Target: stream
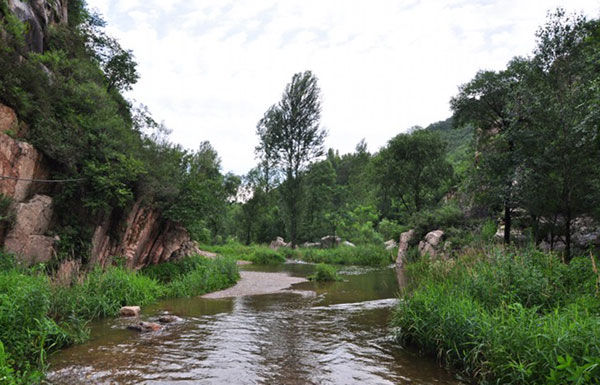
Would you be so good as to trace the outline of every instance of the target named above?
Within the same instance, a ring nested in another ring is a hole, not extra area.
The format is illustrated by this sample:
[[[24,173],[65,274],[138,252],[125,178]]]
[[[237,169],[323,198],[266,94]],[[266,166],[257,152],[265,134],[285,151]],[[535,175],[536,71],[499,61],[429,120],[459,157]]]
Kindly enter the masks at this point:
[[[263,295],[218,299],[190,298],[163,301],[143,309],[142,319],[152,321],[165,312],[182,317],[182,321],[167,325],[161,332],[141,333],[125,329],[136,321],[128,318],[104,319],[91,324],[91,338],[87,343],[62,350],[51,356],[47,382],[54,385],[65,384],[266,384],[440,384],[457,385],[457,381],[430,358],[423,358],[411,351],[399,348],[390,336],[388,325],[394,306],[397,302],[398,284],[394,268],[365,268],[350,267],[341,269],[343,282],[324,283],[306,282],[293,285],[291,291]],[[313,272],[314,265],[299,263],[290,263],[280,266],[242,266],[243,270],[270,272],[286,272],[292,276],[305,277]]]

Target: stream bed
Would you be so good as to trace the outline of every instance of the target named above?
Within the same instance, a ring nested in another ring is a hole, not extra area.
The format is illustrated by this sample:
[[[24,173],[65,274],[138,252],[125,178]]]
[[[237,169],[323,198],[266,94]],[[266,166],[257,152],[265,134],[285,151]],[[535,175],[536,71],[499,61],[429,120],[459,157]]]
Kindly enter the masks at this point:
[[[163,301],[143,309],[142,320],[155,321],[158,316],[167,312],[181,317],[182,321],[167,325],[162,331],[148,333],[139,333],[125,328],[135,323],[135,319],[120,318],[99,320],[91,324],[91,339],[86,343],[63,350],[51,356],[47,382],[54,385],[87,384],[228,384],[290,384],[441,384],[454,385],[459,384],[449,373],[439,367],[434,361],[398,347],[390,336],[388,325],[394,306],[397,302],[398,284],[394,268],[365,268],[350,267],[341,269],[343,282],[324,283],[306,282],[293,285],[292,290],[271,294],[218,299],[192,298]],[[290,263],[280,266],[242,266],[243,271],[284,272],[297,277],[306,277],[314,270],[313,264]]]

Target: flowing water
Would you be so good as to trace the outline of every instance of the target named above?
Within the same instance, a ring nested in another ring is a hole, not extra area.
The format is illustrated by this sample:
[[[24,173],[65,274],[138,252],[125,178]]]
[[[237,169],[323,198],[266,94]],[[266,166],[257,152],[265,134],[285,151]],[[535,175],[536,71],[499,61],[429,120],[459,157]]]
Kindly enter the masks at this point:
[[[92,324],[92,337],[89,342],[60,351],[51,358],[48,381],[53,384],[270,384],[457,384],[450,374],[439,368],[433,361],[399,348],[390,337],[388,325],[392,310],[397,301],[398,284],[394,269],[349,268],[342,271],[345,282],[325,283],[307,282],[295,285],[292,292],[222,299],[207,299],[199,298],[168,300],[143,309],[142,319],[153,320],[165,311],[179,316],[184,320],[170,325],[158,332],[140,334],[125,327],[135,322],[131,319],[105,319]],[[294,276],[305,277],[315,268],[307,264],[286,264],[269,269],[288,272]],[[264,267],[244,266],[249,270],[269,271]]]

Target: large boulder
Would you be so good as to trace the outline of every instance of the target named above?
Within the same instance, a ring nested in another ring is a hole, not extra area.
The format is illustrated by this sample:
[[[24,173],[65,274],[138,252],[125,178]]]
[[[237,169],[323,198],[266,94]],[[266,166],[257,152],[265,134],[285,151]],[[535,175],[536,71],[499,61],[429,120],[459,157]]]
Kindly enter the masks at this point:
[[[324,248],[332,248],[340,245],[341,241],[342,241],[340,237],[332,235],[327,235],[329,236],[322,237],[320,242],[323,249]]]
[[[430,257],[434,258],[439,256],[442,242],[444,234],[444,231],[440,230],[435,230],[430,232],[425,236],[424,240],[419,243],[419,252],[421,256],[429,255]]]
[[[415,235],[415,231],[411,229],[410,231],[405,232],[400,235],[400,239],[398,245],[398,252],[396,262],[397,266],[402,266],[406,258],[406,254],[408,250],[410,242],[412,241]]]
[[[271,242],[269,247],[274,250],[276,250],[280,248],[281,247],[289,247],[290,245],[290,243],[286,243],[284,239],[281,237],[277,237],[276,239]]]
[[[347,241],[344,241],[340,244],[343,246],[352,247],[356,247],[356,245],[351,242]]]
[[[571,239],[575,247],[585,249],[591,246],[600,247],[600,225],[590,217],[583,216],[574,220],[571,227],[573,230]]]

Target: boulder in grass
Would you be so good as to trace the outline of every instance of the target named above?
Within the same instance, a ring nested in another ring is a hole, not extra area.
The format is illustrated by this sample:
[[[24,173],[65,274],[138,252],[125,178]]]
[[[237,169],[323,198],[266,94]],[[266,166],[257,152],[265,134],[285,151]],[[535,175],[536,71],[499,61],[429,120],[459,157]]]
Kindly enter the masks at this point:
[[[120,315],[123,317],[137,317],[140,315],[141,309],[139,306],[125,306],[120,309]]]

